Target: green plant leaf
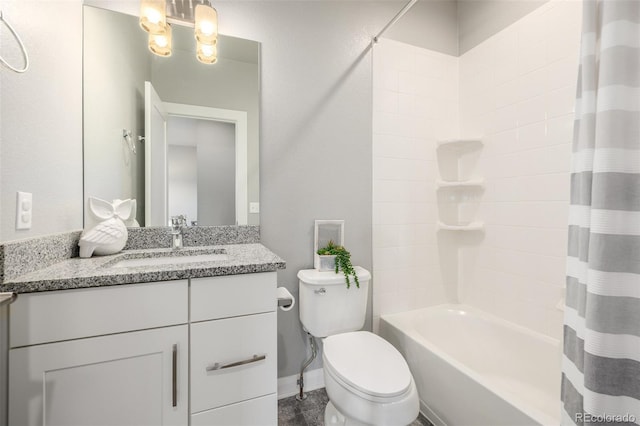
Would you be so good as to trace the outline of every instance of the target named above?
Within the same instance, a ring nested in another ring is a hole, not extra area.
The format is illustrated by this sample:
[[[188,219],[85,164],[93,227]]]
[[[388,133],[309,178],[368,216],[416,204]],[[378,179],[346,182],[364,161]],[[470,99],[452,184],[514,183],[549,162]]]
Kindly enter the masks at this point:
[[[320,255],[332,255],[336,256],[335,261],[335,273],[337,274],[341,268],[345,276],[347,288],[351,287],[350,275],[358,288],[360,288],[359,280],[356,272],[351,262],[351,255],[349,251],[342,246],[337,246],[331,239],[325,247],[318,249],[317,253]]]

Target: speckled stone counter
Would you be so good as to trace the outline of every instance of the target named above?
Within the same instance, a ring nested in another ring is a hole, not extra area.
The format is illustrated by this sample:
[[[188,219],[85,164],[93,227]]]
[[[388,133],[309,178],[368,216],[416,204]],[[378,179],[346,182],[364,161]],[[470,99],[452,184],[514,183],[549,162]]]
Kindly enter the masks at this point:
[[[183,229],[183,249],[171,250],[172,239],[169,227],[128,228],[128,240],[124,251],[115,255],[82,259],[78,257],[78,243],[81,232],[75,231],[7,242],[0,244],[0,292],[22,293],[93,287],[212,276],[274,271],[286,267],[283,260],[260,244],[260,227],[251,225],[236,226],[209,226],[187,227]],[[202,253],[221,253],[227,254],[226,259],[202,262],[172,263],[170,257],[182,257]],[[164,260],[159,264],[144,266],[112,267],[122,259],[153,257],[162,256]]]
[[[187,247],[178,250],[161,249],[126,250],[118,254],[84,259],[76,257],[61,261],[47,267],[12,278],[0,285],[0,292],[8,292],[23,293],[83,288],[180,279],[274,271],[285,268],[285,262],[260,243],[209,246]],[[225,260],[176,264],[171,262],[171,257],[179,257],[203,253],[223,253],[227,255]],[[127,267],[113,267],[118,262],[126,259],[152,257],[159,255],[167,258],[165,264],[158,265]]]

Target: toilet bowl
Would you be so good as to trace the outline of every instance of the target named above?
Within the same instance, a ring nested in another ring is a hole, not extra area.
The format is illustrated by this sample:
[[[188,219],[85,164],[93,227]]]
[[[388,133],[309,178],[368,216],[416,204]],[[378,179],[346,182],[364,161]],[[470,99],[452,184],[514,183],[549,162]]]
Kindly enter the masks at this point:
[[[325,387],[331,403],[327,405],[325,412],[325,425],[373,425],[377,426],[408,425],[417,417],[419,409],[419,401],[416,387],[406,362],[400,353],[389,343],[375,334],[364,331],[337,334],[324,339],[323,355]]]
[[[298,272],[299,288],[300,318],[305,330],[315,337],[323,338],[323,354],[325,387],[330,400],[325,410],[325,425],[356,426],[362,425],[383,426],[401,426],[410,424],[419,415],[419,400],[415,384],[406,362],[400,353],[389,343],[375,334],[365,331],[358,331],[364,326],[369,286],[371,274],[357,265],[355,269],[359,279],[360,287],[352,286],[347,288],[343,273],[303,270]]]

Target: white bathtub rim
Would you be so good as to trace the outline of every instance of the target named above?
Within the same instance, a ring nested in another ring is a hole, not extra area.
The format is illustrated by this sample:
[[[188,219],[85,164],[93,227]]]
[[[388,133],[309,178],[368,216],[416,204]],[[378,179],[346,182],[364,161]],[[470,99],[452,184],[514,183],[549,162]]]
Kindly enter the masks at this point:
[[[485,311],[473,306],[461,303],[457,304],[446,303],[417,309],[413,310],[381,315],[380,318],[384,318],[406,316],[410,314],[423,311],[450,310],[460,312],[469,312],[491,322],[498,323],[508,328],[544,341],[550,344],[560,345],[561,341],[557,339],[505,319]]]
[[[560,345],[558,340],[492,315],[469,305],[459,304],[442,304],[424,308],[392,314],[381,315],[380,319],[386,322],[409,337],[414,341],[428,348],[433,354],[462,372],[478,383],[489,392],[504,400],[510,405],[521,411],[533,420],[543,425],[552,425],[559,424],[561,408],[558,404],[558,418],[552,417],[543,411],[531,406],[527,401],[509,391],[504,390],[502,386],[485,377],[453,358],[413,330],[407,332],[396,325],[400,317],[404,317],[425,310],[450,310],[471,312],[489,321],[499,323],[504,326],[543,340],[549,343]],[[435,415],[430,408],[428,413]],[[436,416],[441,422],[445,425],[440,418]],[[423,404],[421,399],[421,410]],[[426,402],[424,406],[428,408]]]

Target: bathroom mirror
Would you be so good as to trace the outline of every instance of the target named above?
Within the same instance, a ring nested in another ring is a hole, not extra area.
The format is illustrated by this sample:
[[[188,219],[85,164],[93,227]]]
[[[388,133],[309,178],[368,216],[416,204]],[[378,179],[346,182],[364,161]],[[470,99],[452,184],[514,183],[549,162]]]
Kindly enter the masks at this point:
[[[259,122],[260,46],[258,42],[220,35],[218,42],[218,62],[212,65],[201,64],[196,58],[193,28],[172,24],[172,53],[170,57],[158,57],[147,49],[147,33],[141,30],[136,16],[84,5],[83,22],[83,86],[84,202],[91,196],[107,200],[134,198],[138,201],[136,218],[141,226],[167,225],[172,215],[186,215],[188,224],[207,225],[259,225]],[[157,117],[162,115],[163,121],[158,124]],[[85,224],[88,212],[85,206]]]

